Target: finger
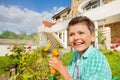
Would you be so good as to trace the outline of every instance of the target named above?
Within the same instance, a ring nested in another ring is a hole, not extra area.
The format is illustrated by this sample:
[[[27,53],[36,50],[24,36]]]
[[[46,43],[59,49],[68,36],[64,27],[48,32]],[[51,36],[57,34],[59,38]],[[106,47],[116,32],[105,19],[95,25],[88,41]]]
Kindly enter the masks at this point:
[[[51,64],[49,64],[50,68],[50,69],[54,69],[55,67]]]
[[[50,70],[52,68],[50,65]]]
[[[53,67],[53,66],[50,62],[49,64],[50,68]]]
[[[49,61],[49,63],[53,63],[51,62],[55,61],[51,58]]]
[[[52,63],[51,59],[50,61],[49,59],[49,63]]]

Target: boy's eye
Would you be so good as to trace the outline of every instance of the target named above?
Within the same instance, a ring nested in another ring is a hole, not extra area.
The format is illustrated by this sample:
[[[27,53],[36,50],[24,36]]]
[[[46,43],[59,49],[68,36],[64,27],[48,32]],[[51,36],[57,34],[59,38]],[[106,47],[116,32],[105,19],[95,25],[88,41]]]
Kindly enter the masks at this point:
[[[69,35],[69,36],[73,36],[75,34],[72,33],[70,34]]]
[[[84,32],[79,32],[79,34],[84,34]]]

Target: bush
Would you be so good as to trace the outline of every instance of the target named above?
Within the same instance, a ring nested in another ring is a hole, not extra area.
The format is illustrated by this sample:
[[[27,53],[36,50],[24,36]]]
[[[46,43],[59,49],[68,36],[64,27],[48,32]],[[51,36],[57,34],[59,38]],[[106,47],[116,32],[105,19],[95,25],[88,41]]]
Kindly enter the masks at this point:
[[[29,80],[27,79],[32,80],[48,80],[49,79],[50,71],[48,63],[49,57],[48,57],[46,52],[45,51],[43,55],[42,50],[43,52],[42,48],[37,48],[36,50],[32,50],[28,53],[24,55],[22,55],[22,58],[20,60],[20,64],[18,66],[18,74],[13,78],[16,80],[16,79],[19,80]]]

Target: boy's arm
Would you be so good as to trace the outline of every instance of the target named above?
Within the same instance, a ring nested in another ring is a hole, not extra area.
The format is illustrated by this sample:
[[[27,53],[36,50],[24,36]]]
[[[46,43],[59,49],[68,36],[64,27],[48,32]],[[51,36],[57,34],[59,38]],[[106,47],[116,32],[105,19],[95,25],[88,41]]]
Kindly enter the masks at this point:
[[[72,80],[70,75],[69,74],[67,69],[62,63],[59,59],[55,58],[51,58],[49,62],[50,67],[58,71],[59,71],[59,72],[64,79],[65,80]]]
[[[65,80],[72,80],[72,78],[69,74],[66,66],[61,66],[59,70],[58,70],[64,79]]]

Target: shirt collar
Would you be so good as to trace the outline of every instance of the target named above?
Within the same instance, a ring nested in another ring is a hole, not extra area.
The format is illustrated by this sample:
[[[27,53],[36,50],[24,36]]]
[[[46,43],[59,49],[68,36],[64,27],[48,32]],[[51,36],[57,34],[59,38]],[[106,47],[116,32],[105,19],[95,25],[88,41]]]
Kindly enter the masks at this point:
[[[93,50],[93,46],[91,44],[82,55],[81,57],[84,59],[85,59],[91,55],[91,51]],[[75,56],[77,57],[79,54],[79,52],[75,50],[74,53]]]
[[[91,51],[93,50],[93,46],[91,44],[87,49],[82,55],[82,58],[85,59],[91,55]]]

